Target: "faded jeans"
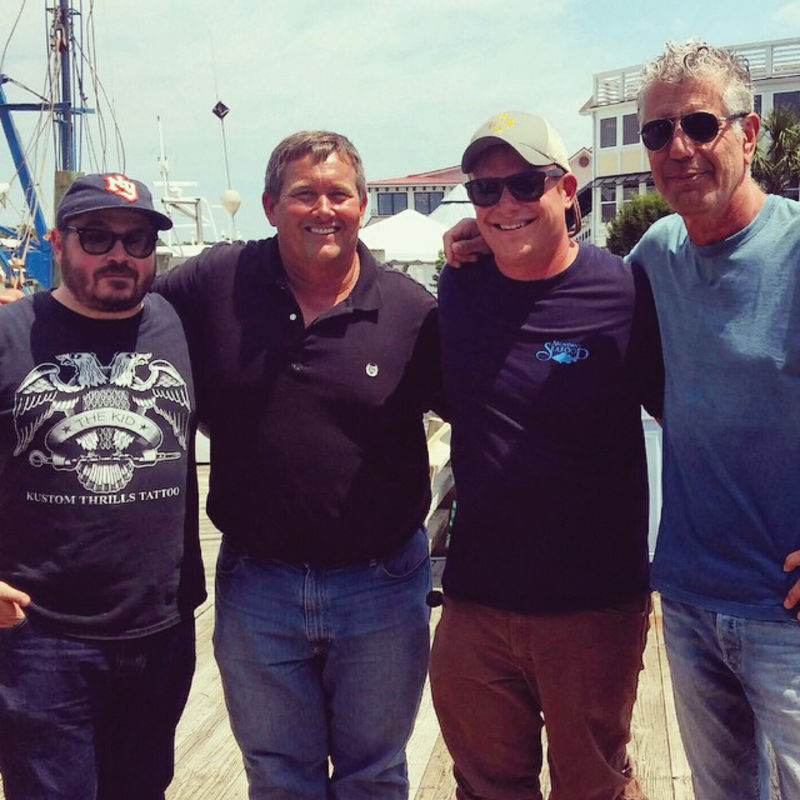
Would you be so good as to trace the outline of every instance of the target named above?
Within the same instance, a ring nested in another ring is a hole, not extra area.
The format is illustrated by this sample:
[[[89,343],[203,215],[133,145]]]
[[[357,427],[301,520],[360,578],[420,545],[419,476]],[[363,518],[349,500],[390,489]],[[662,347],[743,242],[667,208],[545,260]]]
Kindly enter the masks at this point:
[[[429,610],[425,602],[431,579],[426,532],[421,528],[395,553],[380,561],[327,568],[248,558],[224,541],[217,564],[215,650],[233,730],[243,755],[252,800],[405,800],[408,794],[405,746],[412,730],[425,679],[429,653]]]
[[[729,616],[705,610],[698,607],[662,598],[665,643],[671,672],[679,727],[691,770],[695,795],[700,800],[769,800],[770,759],[774,759],[774,770],[783,800],[800,799],[800,621],[768,621]],[[767,743],[773,752],[768,756]]]
[[[0,765],[7,800],[162,800],[173,775],[175,728],[187,700],[195,663],[195,627],[193,618],[157,633],[138,638],[115,640],[81,640],[50,633],[29,620],[13,628],[0,630]]]

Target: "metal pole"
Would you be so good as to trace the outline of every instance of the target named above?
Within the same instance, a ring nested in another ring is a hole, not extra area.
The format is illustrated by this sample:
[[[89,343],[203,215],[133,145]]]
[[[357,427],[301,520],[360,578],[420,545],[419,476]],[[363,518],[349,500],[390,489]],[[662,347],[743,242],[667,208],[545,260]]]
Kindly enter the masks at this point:
[[[75,145],[73,131],[73,120],[71,90],[71,52],[72,30],[72,12],[70,6],[70,0],[59,0],[59,22],[63,35],[60,58],[61,66],[61,91],[64,108],[62,112],[61,146],[62,152],[62,170],[71,171],[75,169],[76,160]]]
[[[229,168],[228,155],[225,131],[224,126],[224,120],[220,119],[221,128],[222,134],[224,157],[227,184],[227,188],[231,188],[231,184]]]

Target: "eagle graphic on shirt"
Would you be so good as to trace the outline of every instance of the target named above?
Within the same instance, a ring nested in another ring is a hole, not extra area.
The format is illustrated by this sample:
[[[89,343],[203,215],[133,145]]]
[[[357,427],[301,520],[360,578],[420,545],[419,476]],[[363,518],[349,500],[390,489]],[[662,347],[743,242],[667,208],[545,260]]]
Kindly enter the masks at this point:
[[[117,492],[129,483],[137,468],[151,467],[163,460],[181,458],[180,451],[163,449],[164,438],[163,423],[167,424],[180,448],[186,450],[191,412],[188,387],[177,369],[165,359],[152,359],[152,353],[134,352],[116,353],[108,366],[103,366],[93,352],[78,352],[55,355],[56,363],[49,362],[38,365],[23,379],[15,394],[13,415],[17,441],[14,455],[19,456],[29,449],[42,425],[50,424],[44,436],[44,449],[32,449],[27,456],[32,466],[74,471],[81,486],[94,493]]]

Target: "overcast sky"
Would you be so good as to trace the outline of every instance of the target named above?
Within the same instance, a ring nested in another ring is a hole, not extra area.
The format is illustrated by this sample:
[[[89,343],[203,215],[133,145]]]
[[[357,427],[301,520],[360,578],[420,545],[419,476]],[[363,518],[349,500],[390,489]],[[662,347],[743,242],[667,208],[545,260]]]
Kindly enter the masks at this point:
[[[364,159],[368,181],[456,165],[473,131],[493,113],[508,109],[530,110],[546,116],[562,133],[570,153],[591,142],[590,121],[578,111],[591,94],[595,72],[635,65],[656,55],[668,39],[704,38],[721,46],[800,36],[800,0],[761,0],[755,3],[678,0],[643,3],[618,0],[352,0],[329,3],[305,0],[94,0],[96,59],[99,76],[114,104],[126,152],[125,171],[151,184],[159,178],[157,116],[161,117],[171,179],[199,181],[199,192],[215,204],[226,183],[220,126],[210,109],[219,98],[232,109],[225,122],[232,186],[242,194],[242,207],[236,218],[238,233],[245,238],[259,237],[267,230],[260,203],[264,169],[269,153],[282,137],[301,128],[329,128],[350,136]],[[44,85],[46,36],[44,0],[2,0],[1,48],[19,9],[24,8],[0,70],[39,92]],[[4,141],[0,140],[0,183],[11,181],[14,171]],[[9,101],[30,102],[33,98],[6,84]],[[32,121],[17,113],[17,125],[27,138]],[[106,168],[121,169],[112,146],[108,148]],[[12,204],[0,213],[0,221],[14,225]],[[51,195],[52,178],[44,175],[45,196]],[[85,158],[84,172],[98,168]],[[84,19],[88,16],[90,0],[83,0]]]

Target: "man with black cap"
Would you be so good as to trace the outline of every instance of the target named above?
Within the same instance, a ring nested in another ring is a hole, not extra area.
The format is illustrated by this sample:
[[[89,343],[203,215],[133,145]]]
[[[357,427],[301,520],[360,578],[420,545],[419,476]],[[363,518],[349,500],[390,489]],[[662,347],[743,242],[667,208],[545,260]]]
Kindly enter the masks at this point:
[[[157,232],[171,227],[170,219],[155,210],[146,186],[119,173],[78,177],[60,202],[51,241],[63,282],[51,293],[38,293],[0,308],[0,519],[0,768],[7,800],[35,798],[162,798],[173,773],[174,730],[186,700],[194,667],[194,609],[205,598],[197,532],[197,498],[193,464],[194,392],[185,335],[176,313],[162,297],[145,294],[154,279]]]
[[[647,551],[647,473],[639,403],[658,415],[662,381],[658,333],[648,285],[615,256],[569,237],[579,226],[575,183],[561,138],[543,118],[514,110],[494,116],[475,133],[461,160],[478,229],[491,252],[469,268],[445,268],[438,283],[446,402],[453,426],[453,463],[458,493],[458,507],[443,581],[445,600],[432,654],[431,678],[434,701],[446,742],[454,758],[459,799],[518,800],[540,798],[541,730],[546,721],[553,800],[604,800],[641,796],[627,760],[626,745],[646,634],[649,605]]]

